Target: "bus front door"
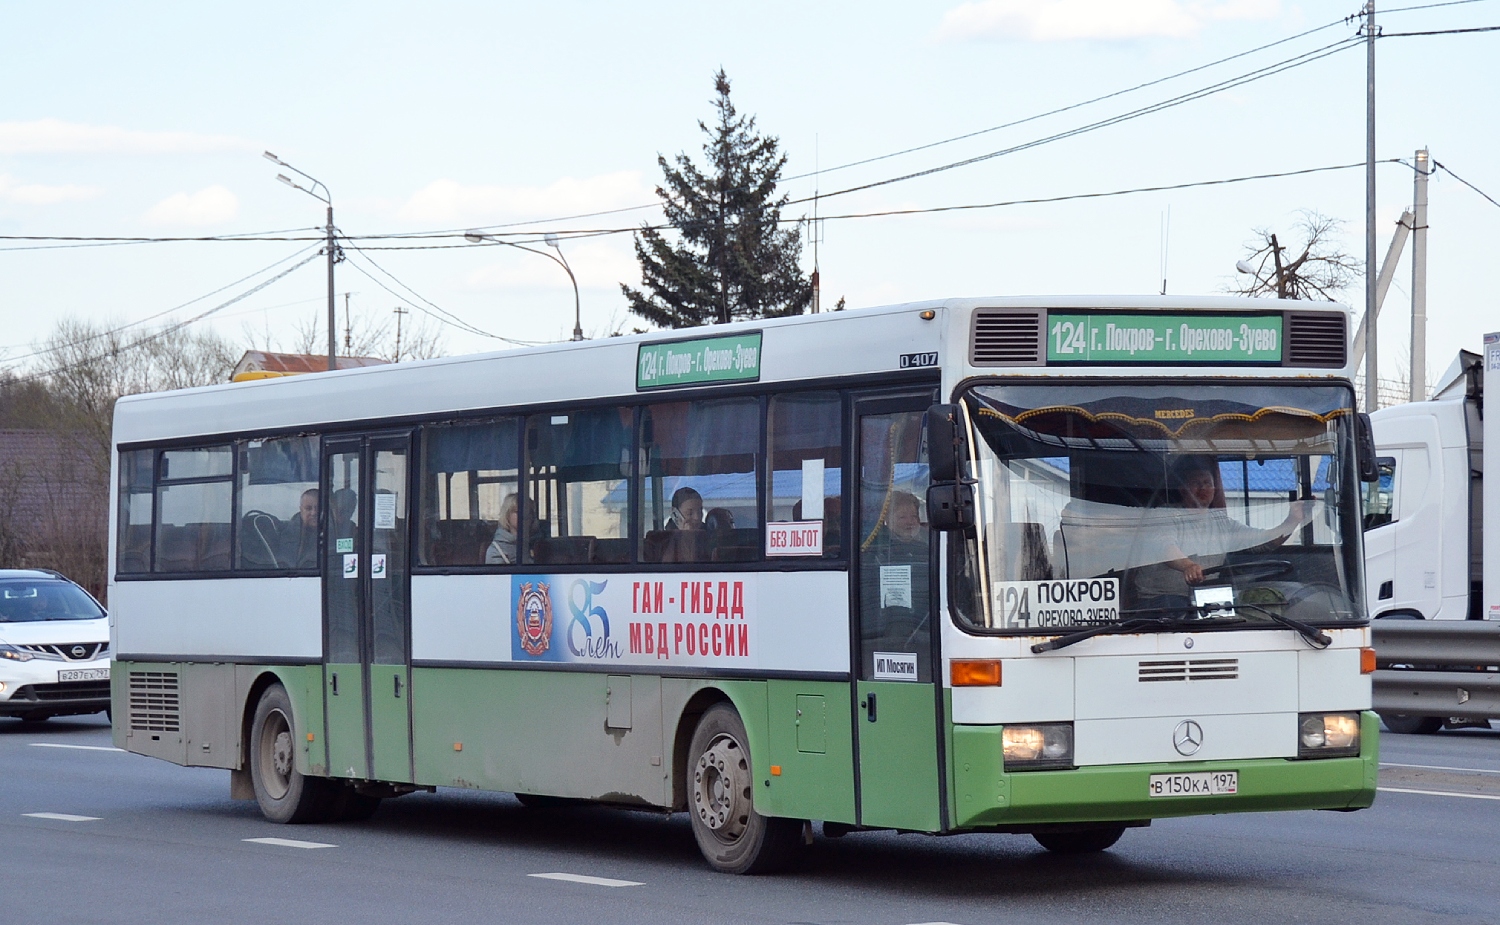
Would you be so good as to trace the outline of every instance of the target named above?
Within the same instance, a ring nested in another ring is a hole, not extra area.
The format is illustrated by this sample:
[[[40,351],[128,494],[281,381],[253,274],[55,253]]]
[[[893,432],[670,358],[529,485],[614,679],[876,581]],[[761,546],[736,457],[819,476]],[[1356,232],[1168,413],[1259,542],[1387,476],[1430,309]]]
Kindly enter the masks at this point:
[[[928,470],[923,437],[923,413],[933,400],[931,391],[908,397],[861,400],[856,403],[858,471],[855,551],[858,646],[856,680],[859,817],[860,825],[931,831],[942,828],[939,781],[938,688],[932,667],[935,632],[932,551],[925,511]]]
[[[325,644],[326,741],[330,776],[405,783],[413,780],[410,735],[408,476],[409,434],[395,433],[325,440],[323,485],[325,537],[323,565]]]

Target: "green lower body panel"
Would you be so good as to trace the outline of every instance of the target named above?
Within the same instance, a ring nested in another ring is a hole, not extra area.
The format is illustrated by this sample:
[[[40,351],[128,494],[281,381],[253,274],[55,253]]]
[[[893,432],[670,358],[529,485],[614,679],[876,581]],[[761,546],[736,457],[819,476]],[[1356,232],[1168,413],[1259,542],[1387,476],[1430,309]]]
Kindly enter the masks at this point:
[[[935,831],[941,828],[935,686],[897,681],[860,681],[857,686],[859,701],[866,705],[855,714],[859,745],[860,793],[859,823],[864,826],[919,831]],[[873,718],[868,706],[870,698],[876,698]]]
[[[1072,770],[1004,772],[998,726],[955,726],[953,732],[956,828],[968,829],[1054,823],[1124,821],[1218,813],[1312,809],[1360,809],[1373,804],[1378,762],[1378,717],[1364,713],[1361,732],[1362,753],[1355,757],[1305,760],[1261,759],[1086,767]],[[1151,798],[1147,793],[1150,774],[1226,771],[1238,772],[1238,792],[1231,795]]]
[[[366,740],[363,666],[356,664],[330,664],[325,667],[327,714],[326,733],[329,777],[365,779],[370,777],[367,758]]]
[[[412,781],[411,726],[408,668],[404,665],[373,664],[369,666],[370,678],[370,713],[373,778],[382,781],[408,783]]]

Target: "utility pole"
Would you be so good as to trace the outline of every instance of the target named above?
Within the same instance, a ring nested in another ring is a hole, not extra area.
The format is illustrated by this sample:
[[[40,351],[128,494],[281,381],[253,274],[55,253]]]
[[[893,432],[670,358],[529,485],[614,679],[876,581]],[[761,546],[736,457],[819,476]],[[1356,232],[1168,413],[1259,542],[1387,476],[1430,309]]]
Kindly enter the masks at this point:
[[[334,265],[343,256],[336,241],[331,192],[322,182],[287,163],[271,152],[265,151],[263,157],[279,166],[288,169],[309,181],[309,185],[303,186],[284,174],[278,174],[276,179],[325,203],[326,207],[326,239],[325,250],[328,262],[327,318],[328,330],[328,346],[327,367],[330,372],[337,368],[336,359],[337,346]],[[318,192],[320,186],[323,192]]]
[[[1375,0],[1366,0],[1364,29],[1367,47],[1367,104],[1366,171],[1365,319],[1366,323],[1365,366],[1366,413],[1378,410],[1377,314],[1376,287],[1372,278],[1376,264],[1376,256],[1375,99],[1375,41],[1377,34],[1375,19]]]
[[[1426,399],[1426,251],[1428,224],[1427,214],[1428,200],[1428,179],[1432,170],[1428,150],[1424,148],[1415,152],[1414,207],[1414,231],[1412,247],[1412,292],[1410,383],[1410,401],[1422,401]]]
[[[1408,236],[1414,223],[1412,211],[1406,210],[1397,222],[1387,253],[1381,265],[1375,285],[1376,291],[1376,316],[1378,317]],[[1356,367],[1363,361],[1366,339],[1366,321],[1361,318],[1352,343],[1352,362]]]
[[[336,356],[336,328],[335,283],[336,246],[333,213],[333,208],[330,201],[327,206],[327,241],[326,245],[328,282],[328,351],[327,364],[329,372],[337,369]]]
[[[396,315],[397,319],[395,352],[395,362],[400,362],[401,358],[402,317],[410,311],[398,305],[393,311]]]

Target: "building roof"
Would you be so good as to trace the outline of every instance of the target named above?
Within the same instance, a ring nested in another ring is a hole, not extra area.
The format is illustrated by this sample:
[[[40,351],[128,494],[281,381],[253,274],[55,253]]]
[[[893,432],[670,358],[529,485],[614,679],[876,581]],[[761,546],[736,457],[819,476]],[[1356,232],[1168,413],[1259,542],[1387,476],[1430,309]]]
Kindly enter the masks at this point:
[[[318,355],[281,353],[251,350],[246,352],[232,370],[231,377],[246,372],[272,372],[284,375],[294,375],[327,371],[327,354]],[[348,369],[389,364],[387,360],[375,357],[359,356],[340,356],[335,358],[337,370]]]

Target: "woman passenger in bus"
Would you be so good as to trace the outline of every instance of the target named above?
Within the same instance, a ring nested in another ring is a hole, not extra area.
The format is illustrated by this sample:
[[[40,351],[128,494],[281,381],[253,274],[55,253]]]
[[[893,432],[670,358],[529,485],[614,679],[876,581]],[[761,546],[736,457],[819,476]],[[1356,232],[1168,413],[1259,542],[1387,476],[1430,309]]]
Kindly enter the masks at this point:
[[[703,500],[700,492],[684,485],[675,491],[671,500],[671,513],[666,528],[668,539],[663,547],[660,562],[698,562],[708,559],[708,535],[705,529]]]
[[[507,565],[516,563],[518,516],[518,502],[517,495],[513,493],[505,498],[501,505],[499,524],[485,554],[485,564],[494,565],[498,564]]]

